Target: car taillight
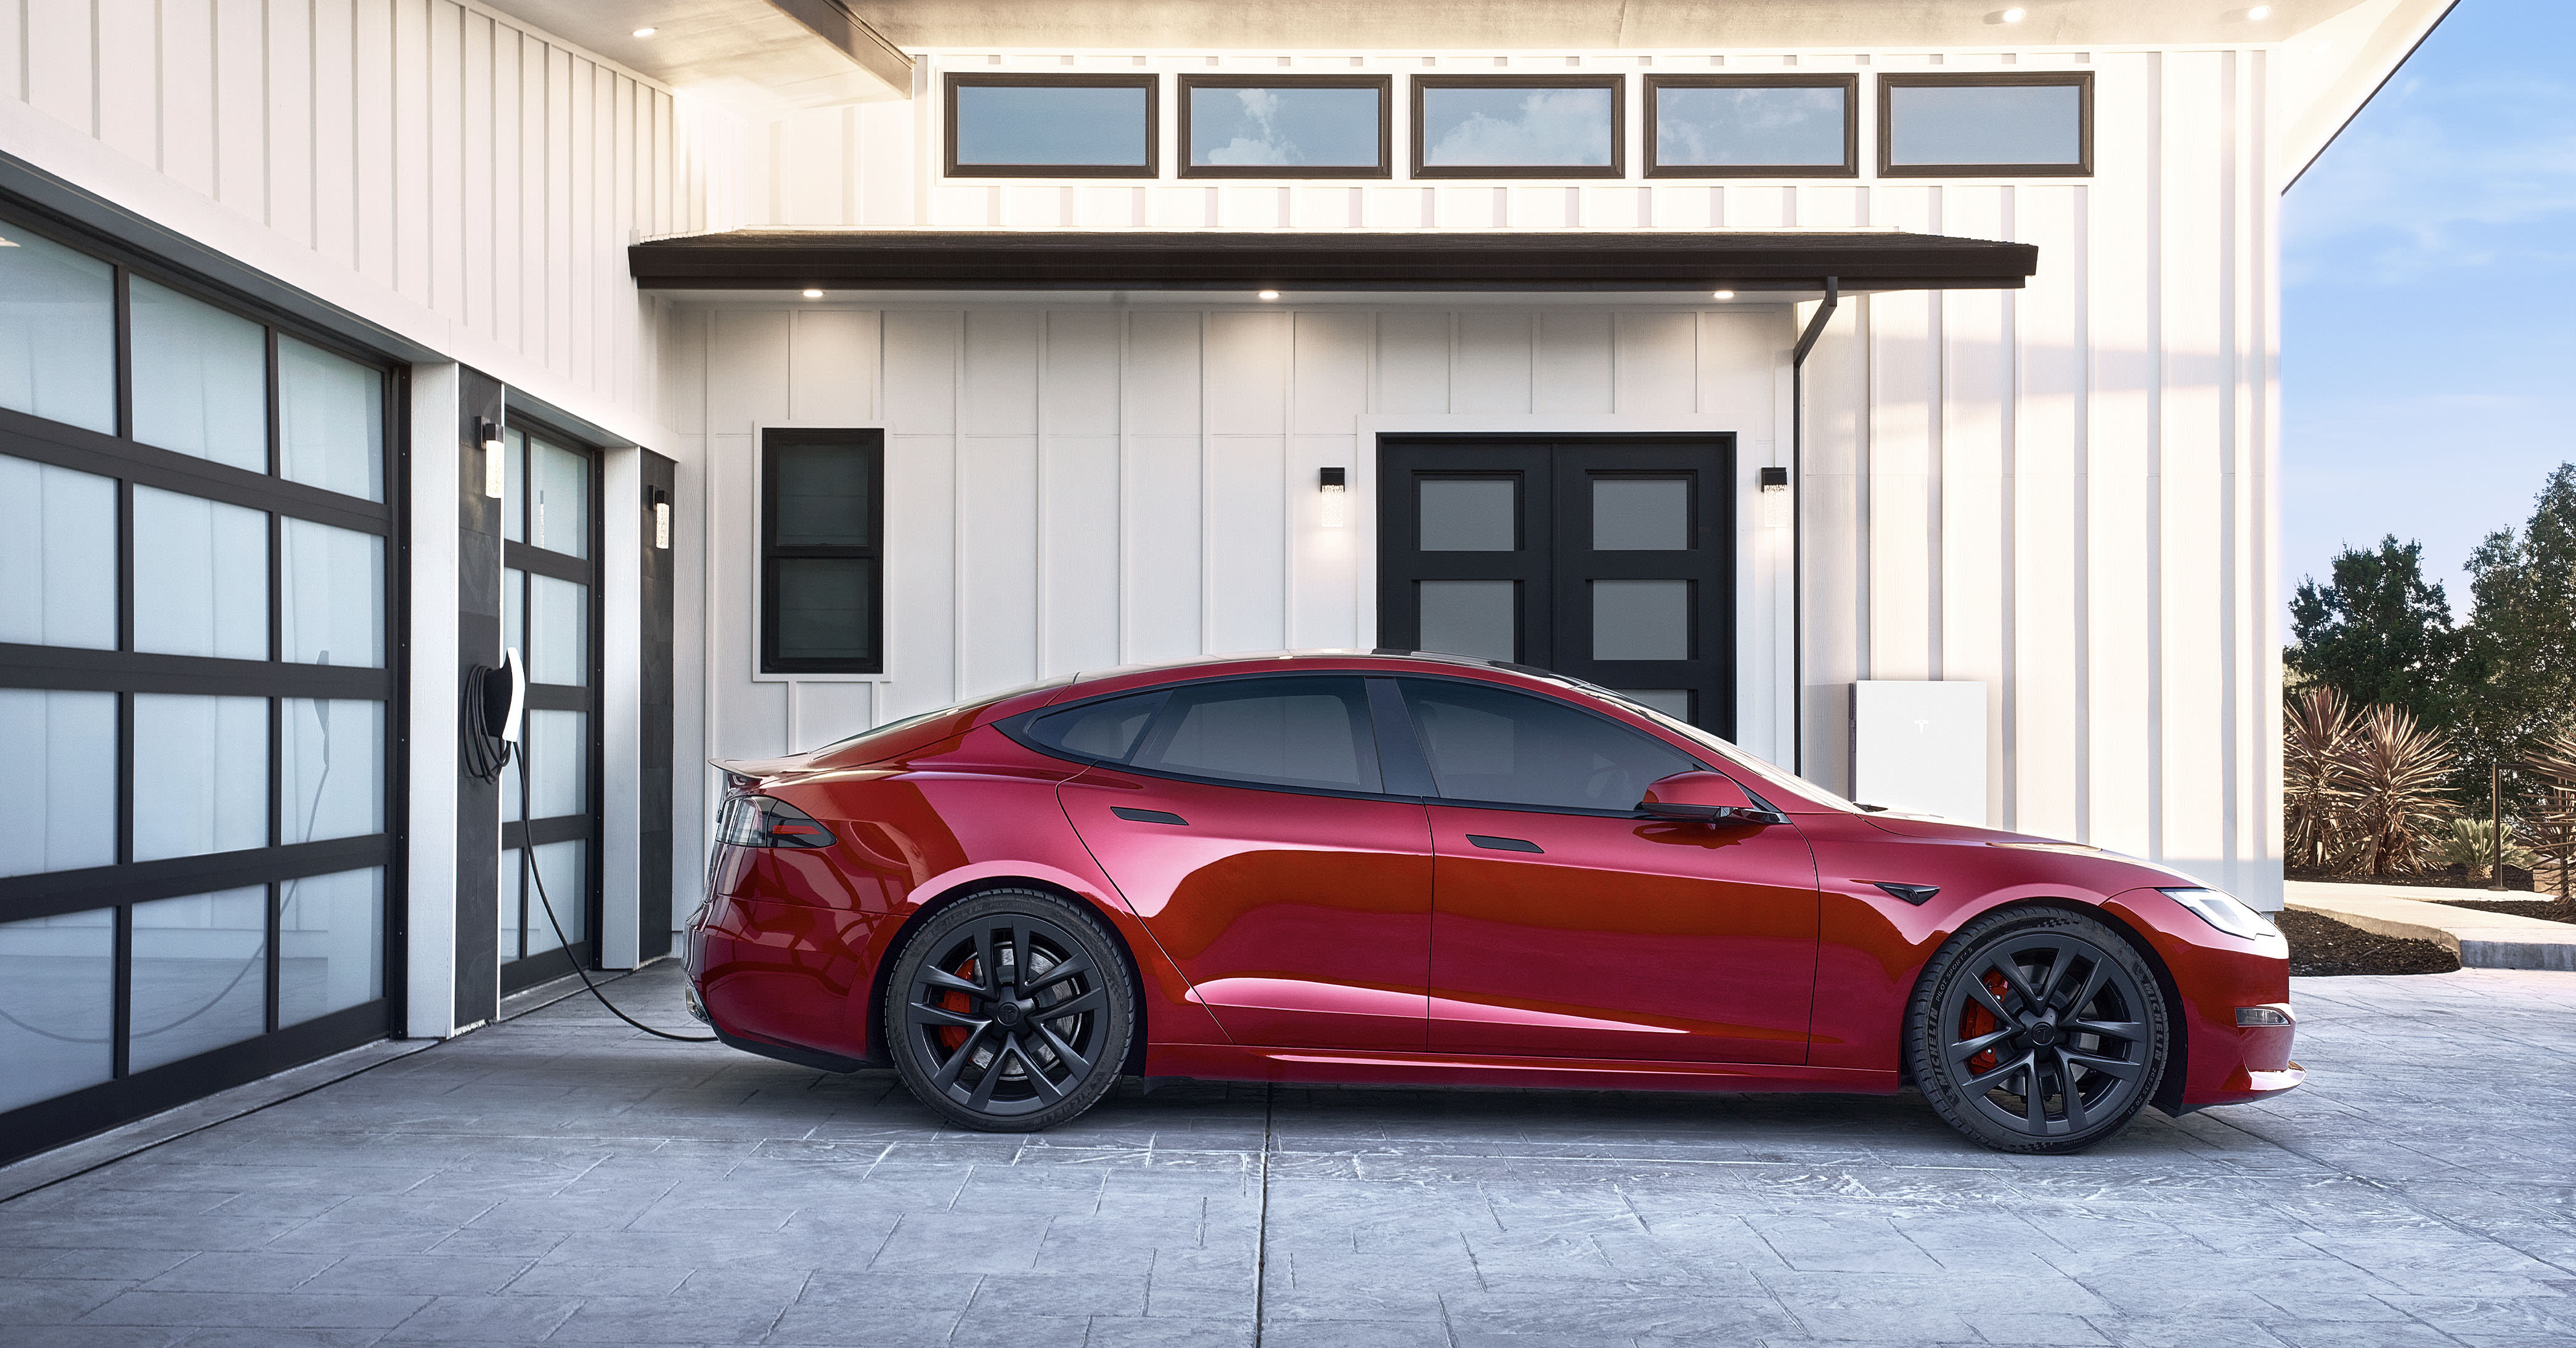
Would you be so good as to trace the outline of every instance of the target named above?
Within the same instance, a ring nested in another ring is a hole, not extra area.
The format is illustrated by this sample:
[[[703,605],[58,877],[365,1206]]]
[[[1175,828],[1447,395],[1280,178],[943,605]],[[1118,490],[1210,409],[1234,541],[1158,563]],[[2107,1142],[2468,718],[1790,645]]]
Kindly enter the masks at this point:
[[[811,816],[784,801],[764,795],[735,795],[726,800],[718,821],[717,841],[723,845],[755,847],[821,848],[833,846],[836,840],[830,831]]]

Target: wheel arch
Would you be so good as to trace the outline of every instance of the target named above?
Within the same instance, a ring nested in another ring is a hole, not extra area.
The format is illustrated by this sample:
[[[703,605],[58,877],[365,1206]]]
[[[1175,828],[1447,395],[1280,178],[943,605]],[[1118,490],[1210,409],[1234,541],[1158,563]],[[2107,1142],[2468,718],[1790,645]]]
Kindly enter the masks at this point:
[[[915,904],[884,941],[870,979],[866,1003],[866,1032],[872,1060],[891,1066],[893,1060],[885,1016],[885,1000],[895,958],[915,928],[943,909],[984,894],[1022,890],[1056,897],[1097,918],[1137,992],[1127,1048],[1121,1067],[1122,1074],[1141,1075],[1146,1058],[1148,1007],[1141,967],[1115,916],[1097,901],[1064,884],[1037,876],[994,874],[962,879]]]
[[[2081,914],[2103,923],[2130,945],[2152,972],[2168,1009],[2167,1065],[2149,1102],[2171,1117],[2188,1112],[2182,1103],[2188,1072],[2190,1036],[2182,1021],[2185,1004],[2167,962],[2135,925],[2103,904],[2061,896],[2038,896],[2012,899],[1963,913],[1917,969],[1905,996],[1898,1005],[1895,1036],[1900,1085],[1913,1085],[1912,1056],[1907,1040],[1908,1022],[1912,1007],[1921,994],[1933,959],[1959,937],[1964,928],[1995,914],[2019,910],[2057,910]]]

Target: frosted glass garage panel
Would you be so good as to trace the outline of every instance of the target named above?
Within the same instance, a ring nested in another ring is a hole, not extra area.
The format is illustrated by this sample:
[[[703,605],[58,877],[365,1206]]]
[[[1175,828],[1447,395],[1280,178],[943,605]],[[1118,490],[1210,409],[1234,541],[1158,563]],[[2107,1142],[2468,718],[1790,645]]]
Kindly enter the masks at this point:
[[[0,406],[109,435],[116,432],[113,269],[107,264],[5,224],[0,227],[0,297]]]
[[[384,703],[369,700],[280,699],[280,842],[286,844],[370,835],[384,832]]]
[[[145,443],[259,473],[268,472],[266,336],[263,326],[139,277],[130,280],[134,437]]]
[[[1613,163],[1614,89],[1604,88],[1424,87],[1420,91],[1422,161],[1425,167],[1606,167]]]
[[[380,668],[384,663],[385,587],[385,541],[381,536],[289,517],[281,522],[283,612],[281,622],[284,658],[292,662]]]
[[[278,999],[281,1028],[383,997],[384,871],[371,868],[281,882],[280,891]]]
[[[134,649],[154,653],[256,660],[268,659],[268,515],[261,511],[140,485],[134,487]]]
[[[586,937],[588,843],[581,840],[569,840],[530,848],[531,869],[526,892],[526,952],[531,955],[558,948],[567,940],[578,943]]]
[[[0,688],[0,792],[0,865],[0,877],[113,864],[117,766],[116,696],[106,692]]]
[[[1655,660],[1689,660],[1691,639],[1691,581],[1674,579],[1596,580],[1590,582],[1593,611],[1593,659],[1600,661]]]
[[[1419,649],[1505,661],[1518,660],[1517,582],[1506,580],[1441,580],[1417,582],[1419,606]]]
[[[1510,552],[1519,548],[1517,478],[1426,478],[1418,482],[1418,537],[1421,551]]]
[[[1655,90],[1653,136],[1658,167],[1835,167],[1846,163],[1847,95],[1842,87],[1664,87]]]
[[[1894,86],[1887,88],[1890,128],[1889,162],[1896,166],[1985,165],[2071,166],[2083,162],[2082,89],[2071,85],[1972,85]]]
[[[1372,168],[1381,164],[1381,91],[1372,87],[1273,86],[1256,88],[1198,87],[1189,88],[1190,164],[1203,167]]]
[[[133,859],[138,861],[252,849],[268,845],[268,700],[263,698],[168,694],[133,695]]]
[[[537,440],[531,440],[533,479],[527,542],[535,546],[568,556],[587,557],[589,545],[590,460],[585,455]]]
[[[111,1079],[113,1062],[115,940],[113,911],[104,909],[0,924],[0,1064],[0,1111],[10,1110]]]
[[[253,1038],[266,1031],[267,886],[260,885],[133,905],[129,1070],[140,1071]]]
[[[525,659],[532,683],[577,686],[588,684],[588,588],[575,582],[539,575],[532,578]]]
[[[115,482],[108,477],[0,455],[0,642],[112,650],[116,644],[117,519]]]
[[[587,714],[579,711],[539,710],[528,712],[524,720],[526,766],[530,796],[528,818],[540,819],[581,814],[587,811],[586,778],[588,763]]]
[[[1691,482],[1686,479],[1629,479],[1608,478],[1592,480],[1593,547],[1597,550],[1684,551],[1691,547]]]
[[[383,500],[384,375],[379,371],[282,334],[279,339],[279,401],[280,473],[287,479],[370,500]]]
[[[1149,91],[1141,86],[961,85],[955,88],[955,125],[952,130],[956,161],[961,171],[980,166],[1144,167],[1149,161],[1152,134]]]

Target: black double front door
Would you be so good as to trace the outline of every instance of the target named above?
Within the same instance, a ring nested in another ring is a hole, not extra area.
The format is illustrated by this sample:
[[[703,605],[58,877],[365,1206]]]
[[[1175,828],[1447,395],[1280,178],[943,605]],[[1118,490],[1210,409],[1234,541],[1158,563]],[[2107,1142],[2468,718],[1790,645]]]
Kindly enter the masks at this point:
[[[1510,661],[1583,678],[1726,736],[1734,731],[1732,437],[1384,438],[1380,441],[1379,645]]]

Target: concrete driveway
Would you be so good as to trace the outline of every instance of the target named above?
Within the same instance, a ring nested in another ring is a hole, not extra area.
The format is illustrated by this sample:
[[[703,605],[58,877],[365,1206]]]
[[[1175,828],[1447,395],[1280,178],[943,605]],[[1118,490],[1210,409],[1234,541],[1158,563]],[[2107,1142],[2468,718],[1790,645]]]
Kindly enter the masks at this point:
[[[1028,1139],[942,1132],[886,1073],[832,1078],[720,1049],[649,1040],[573,999],[0,1204],[0,1342],[39,1345],[482,1343],[1305,1346],[1660,1344],[2564,1345],[2576,1340],[2576,974],[2472,970],[2438,977],[2299,980],[2307,1088],[2274,1104],[2142,1120],[2113,1143],[2076,1158],[2002,1158],[1959,1141],[1913,1099],[1185,1086],[1119,1094],[1072,1127]],[[676,974],[667,965],[613,985],[622,1001],[677,1027]]]

